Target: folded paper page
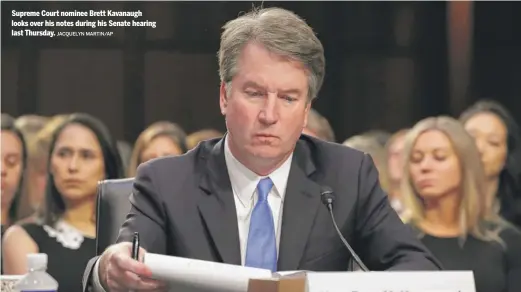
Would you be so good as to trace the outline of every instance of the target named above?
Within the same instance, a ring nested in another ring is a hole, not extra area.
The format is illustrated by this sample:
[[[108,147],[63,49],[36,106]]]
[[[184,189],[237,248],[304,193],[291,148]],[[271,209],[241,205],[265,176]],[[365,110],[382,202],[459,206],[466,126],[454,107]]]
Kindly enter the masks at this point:
[[[272,273],[268,270],[247,267],[213,262],[148,253],[144,257],[144,263],[150,268],[154,278],[166,281],[169,285],[170,291],[197,292],[247,292],[249,279],[268,279],[272,278]]]
[[[308,271],[281,271],[273,273],[273,278],[277,278],[275,279],[282,278],[290,278],[301,277],[305,277],[307,272]]]

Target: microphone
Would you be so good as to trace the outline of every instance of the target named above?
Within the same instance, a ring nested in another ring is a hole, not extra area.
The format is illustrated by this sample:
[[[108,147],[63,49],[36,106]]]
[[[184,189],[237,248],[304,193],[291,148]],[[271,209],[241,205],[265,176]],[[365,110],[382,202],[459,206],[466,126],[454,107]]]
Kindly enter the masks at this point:
[[[355,252],[347,241],[343,236],[338,227],[333,213],[333,204],[335,200],[335,196],[333,193],[332,189],[324,185],[321,190],[321,199],[322,203],[326,206],[329,211],[332,221],[338,235],[343,243],[349,251],[351,255],[355,261],[360,267],[365,272],[369,271],[368,269]]]

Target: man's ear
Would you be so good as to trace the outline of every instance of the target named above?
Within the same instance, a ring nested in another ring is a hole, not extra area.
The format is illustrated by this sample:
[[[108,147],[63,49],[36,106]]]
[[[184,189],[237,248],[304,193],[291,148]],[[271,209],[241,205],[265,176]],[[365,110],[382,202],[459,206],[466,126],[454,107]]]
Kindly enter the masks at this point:
[[[219,100],[221,112],[222,115],[226,115],[226,111],[228,102],[228,98],[226,90],[226,86],[224,82],[221,82],[220,89],[220,98]]]

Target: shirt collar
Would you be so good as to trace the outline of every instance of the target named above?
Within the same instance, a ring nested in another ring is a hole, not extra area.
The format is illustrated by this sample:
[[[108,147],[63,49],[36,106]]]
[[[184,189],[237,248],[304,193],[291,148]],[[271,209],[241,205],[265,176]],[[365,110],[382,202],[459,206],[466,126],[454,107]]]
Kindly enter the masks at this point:
[[[240,197],[242,201],[247,201],[251,200],[258,184],[260,180],[266,177],[270,177],[274,185],[275,193],[283,199],[286,191],[288,177],[290,172],[292,159],[293,155],[290,155],[288,159],[278,168],[270,174],[266,176],[260,176],[249,169],[236,159],[229,148],[228,139],[228,135],[226,135],[224,143],[224,151],[225,159],[231,183],[235,193]]]

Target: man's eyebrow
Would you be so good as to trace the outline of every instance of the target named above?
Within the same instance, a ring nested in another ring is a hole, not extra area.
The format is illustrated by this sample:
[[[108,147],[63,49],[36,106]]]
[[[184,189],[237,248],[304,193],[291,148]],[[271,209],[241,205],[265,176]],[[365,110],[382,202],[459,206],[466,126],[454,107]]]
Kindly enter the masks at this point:
[[[299,95],[303,92],[301,90],[297,89],[287,89],[285,90],[281,90],[281,93],[286,94],[294,94]]]
[[[261,85],[253,81],[248,81],[244,83],[243,88],[252,87],[259,89],[261,89],[265,88]]]
[[[265,90],[264,86],[261,85],[253,81],[248,81],[244,83],[243,88],[253,87],[253,88]],[[290,89],[286,89],[280,90],[281,95],[282,94],[294,94],[298,95],[302,93],[302,91],[298,89],[294,88],[288,88]]]

